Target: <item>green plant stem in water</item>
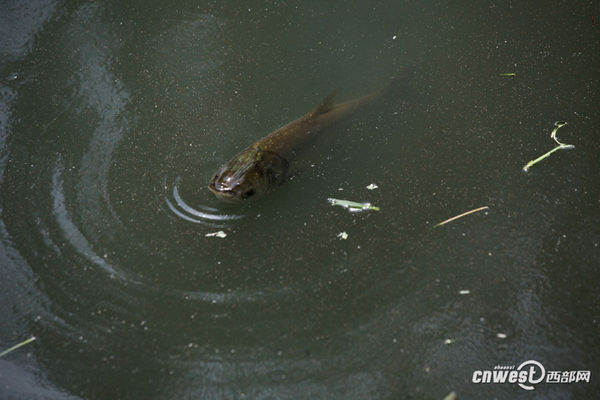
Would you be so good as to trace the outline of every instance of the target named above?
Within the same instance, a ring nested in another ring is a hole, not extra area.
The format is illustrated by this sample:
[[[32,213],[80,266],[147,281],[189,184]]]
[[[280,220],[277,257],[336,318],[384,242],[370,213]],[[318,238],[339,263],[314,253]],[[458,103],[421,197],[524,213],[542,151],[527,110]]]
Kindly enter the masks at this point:
[[[551,134],[551,138],[559,145],[556,147],[534,160],[529,161],[523,168],[523,171],[528,172],[530,167],[548,157],[553,153],[561,149],[572,149],[576,146],[568,144],[565,144],[559,141],[556,135],[558,130],[563,126],[567,125],[567,122],[561,121],[557,121],[555,124],[556,128],[554,128]]]
[[[529,161],[523,168],[523,169],[526,173],[528,171],[530,167],[548,157],[553,153],[561,149],[570,149],[575,147],[572,145],[568,145],[560,144],[560,145],[551,150],[534,160]]]
[[[1,357],[23,346],[36,340],[36,337],[34,336],[30,338],[4,351],[0,353],[0,357]]]

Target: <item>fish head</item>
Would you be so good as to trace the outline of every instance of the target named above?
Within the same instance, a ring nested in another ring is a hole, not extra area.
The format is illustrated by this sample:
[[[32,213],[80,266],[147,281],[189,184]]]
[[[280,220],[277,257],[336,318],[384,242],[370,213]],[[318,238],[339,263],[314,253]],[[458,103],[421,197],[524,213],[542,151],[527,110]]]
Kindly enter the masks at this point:
[[[289,168],[289,163],[283,158],[275,153],[256,149],[248,149],[239,154],[217,171],[211,180],[208,187],[210,191],[214,193],[217,198],[226,202],[236,203],[261,197],[272,189],[284,181]]]

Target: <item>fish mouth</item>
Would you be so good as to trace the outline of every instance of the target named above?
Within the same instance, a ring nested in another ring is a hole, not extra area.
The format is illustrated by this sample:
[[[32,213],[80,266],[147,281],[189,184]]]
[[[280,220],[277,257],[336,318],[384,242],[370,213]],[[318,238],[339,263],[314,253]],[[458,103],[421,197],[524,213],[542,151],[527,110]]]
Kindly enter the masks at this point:
[[[215,187],[213,183],[211,183],[208,187],[209,190],[220,200],[229,203],[240,203],[244,200],[238,196],[232,191],[228,189],[226,190],[219,190]]]

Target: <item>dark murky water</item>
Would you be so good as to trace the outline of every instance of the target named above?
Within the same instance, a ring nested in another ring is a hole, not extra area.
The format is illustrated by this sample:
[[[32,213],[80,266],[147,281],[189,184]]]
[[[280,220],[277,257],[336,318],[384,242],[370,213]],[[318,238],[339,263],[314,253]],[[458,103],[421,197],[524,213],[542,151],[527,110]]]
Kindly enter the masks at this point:
[[[600,26],[590,25],[590,16],[600,20],[600,8],[593,2],[561,2],[545,8],[502,2],[473,5],[437,3],[309,2],[290,4],[279,2],[105,2],[32,0],[3,2],[0,13],[0,350],[33,336],[38,340],[0,358],[0,397],[10,399],[380,398],[401,399],[441,399],[453,389],[462,398],[590,399],[599,389],[599,279],[600,245],[598,112]],[[332,129],[307,153],[308,166],[268,198],[239,208],[220,204],[205,187],[212,173],[241,148],[312,108],[334,88],[344,100],[381,88],[409,64],[410,87],[384,104]],[[537,360],[549,371],[591,371],[590,383],[539,384],[530,392],[514,384],[473,384],[473,371]],[[522,166],[555,146],[549,135],[558,119],[569,122],[557,135],[576,149],[556,152],[524,174]],[[351,214],[326,202],[328,197],[371,202],[382,210]],[[489,209],[432,230],[434,223],[485,204]],[[204,236],[222,230],[226,238]]]

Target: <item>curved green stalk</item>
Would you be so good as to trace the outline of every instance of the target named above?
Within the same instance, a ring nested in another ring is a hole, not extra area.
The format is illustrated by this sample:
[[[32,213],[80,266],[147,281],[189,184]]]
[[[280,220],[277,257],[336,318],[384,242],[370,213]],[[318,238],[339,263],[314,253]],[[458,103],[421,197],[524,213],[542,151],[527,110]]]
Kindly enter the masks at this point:
[[[548,157],[553,153],[561,149],[572,149],[576,146],[568,144],[565,144],[559,141],[556,134],[558,130],[563,126],[567,125],[567,122],[561,121],[557,121],[554,125],[556,126],[551,133],[551,138],[559,145],[554,148],[546,153],[535,159],[530,161],[523,167],[523,171],[528,172],[529,168],[539,162]]]

